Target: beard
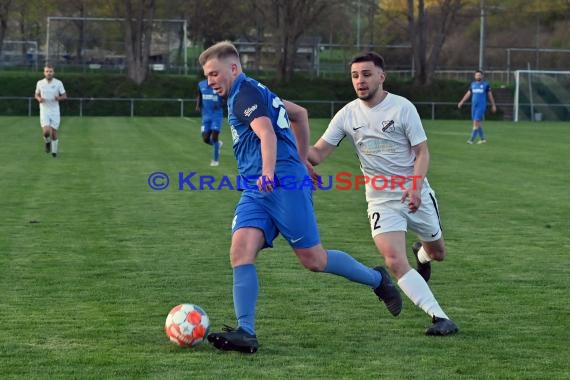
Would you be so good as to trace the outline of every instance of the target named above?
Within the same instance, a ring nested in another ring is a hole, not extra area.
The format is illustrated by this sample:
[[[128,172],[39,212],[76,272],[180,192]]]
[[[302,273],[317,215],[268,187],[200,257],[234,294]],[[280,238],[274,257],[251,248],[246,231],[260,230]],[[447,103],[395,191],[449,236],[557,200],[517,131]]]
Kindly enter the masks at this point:
[[[376,88],[372,90],[369,89],[368,93],[365,95],[361,95],[363,96],[358,95],[358,98],[361,100],[367,101],[373,98],[377,93],[379,89],[379,87]]]

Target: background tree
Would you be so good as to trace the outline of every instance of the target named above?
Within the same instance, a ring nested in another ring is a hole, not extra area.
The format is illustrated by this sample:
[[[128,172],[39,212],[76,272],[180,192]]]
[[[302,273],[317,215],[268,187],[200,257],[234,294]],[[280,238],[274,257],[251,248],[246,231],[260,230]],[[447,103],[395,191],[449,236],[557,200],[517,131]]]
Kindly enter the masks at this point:
[[[379,5],[377,0],[366,0],[364,3],[364,10],[367,23],[366,26],[366,33],[364,34],[367,38],[366,44],[373,45],[377,42],[375,38],[376,34],[377,25],[376,21],[379,9]]]
[[[86,47],[86,21],[81,19],[70,21],[69,29],[65,29],[61,31],[61,35],[56,36],[57,40],[62,44],[67,52],[73,52],[73,64],[84,64],[83,53]],[[80,18],[88,16],[88,9],[95,9],[98,7],[97,0],[75,0],[71,2],[66,0],[51,0],[46,3],[51,3],[51,10],[49,16],[57,16],[76,17]],[[42,5],[46,4],[45,0]]]
[[[426,11],[426,4],[424,0],[407,0],[407,13],[409,36],[411,43],[415,66],[414,83],[418,85],[428,85],[432,83],[434,71],[438,65],[440,54],[446,39],[454,24],[455,17],[462,6],[462,0],[442,0],[434,1],[432,6]],[[432,28],[429,34],[428,21],[432,21],[432,25],[438,25]],[[428,51],[428,45],[431,47]]]
[[[189,38],[201,44],[205,48],[210,46],[214,43],[224,40],[233,40],[241,36],[246,34],[255,27],[255,21],[252,10],[248,6],[249,3],[245,1],[223,0],[186,0],[183,7],[189,24]]]
[[[433,79],[433,71],[439,68],[463,70],[477,68],[480,25],[480,0],[243,0],[154,0],[152,8],[150,0],[129,0],[133,14],[137,15],[140,7],[147,10],[153,9],[153,18],[188,19],[188,37],[192,45],[202,48],[221,40],[242,38],[265,47],[263,59],[259,48],[255,61],[275,68],[281,80],[286,81],[291,77],[301,61],[296,53],[305,36],[315,37],[314,41],[336,45],[330,48],[321,46],[321,64],[339,65],[346,62],[357,49],[358,40],[362,49],[371,46],[387,57],[388,70],[409,70],[412,59],[417,83],[429,84]],[[570,49],[568,34],[570,20],[566,16],[570,11],[570,0],[485,0],[486,16],[485,69],[500,70],[507,68],[506,48],[537,48],[530,52],[512,52],[510,69],[526,68],[529,62],[534,68],[553,69],[566,69],[567,53],[538,52],[544,48]],[[37,41],[40,57],[46,46],[46,16],[84,16],[122,18],[126,13],[126,0],[0,0],[0,49],[6,53],[6,40]],[[116,39],[123,40],[128,36],[117,23],[67,22],[53,22],[50,37],[50,50],[66,53],[78,64],[86,60],[89,49],[119,56],[130,53],[133,58],[151,39],[152,23],[130,22],[131,38],[119,45],[132,46],[131,52],[115,49]],[[183,54],[187,51],[180,38],[178,49],[179,62],[183,62]],[[149,71],[148,62],[132,70]],[[141,26],[151,28],[149,33],[137,29]],[[28,46],[22,45],[22,54],[26,55]],[[395,48],[386,48],[385,45],[399,45]]]
[[[322,38],[322,43],[340,45],[350,45],[354,44],[354,27],[351,21],[352,16],[351,15],[352,4],[349,2],[338,2],[335,6],[327,8],[323,13],[317,22],[316,22],[311,26],[311,30]]]
[[[2,53],[3,43],[6,33],[8,27],[9,13],[12,0],[0,0],[0,57]]]
[[[78,32],[77,37],[78,39],[75,48],[75,55],[77,64],[84,64],[83,53],[85,46],[86,33],[85,28],[85,21],[81,19],[73,21],[76,27]],[[82,17],[86,17],[87,5],[87,0],[75,0],[71,2],[65,1],[67,7],[72,6],[74,16],[84,18]]]
[[[126,57],[127,75],[133,82],[140,85],[147,78],[149,71],[149,62],[150,48],[152,37],[152,30],[153,20],[156,8],[155,0],[124,0],[124,4],[117,4],[117,13],[122,15],[125,19],[123,24],[124,30],[125,53]]]
[[[42,42],[45,41],[46,21],[46,17],[55,13],[54,5],[52,0],[30,0],[26,1],[20,0],[13,0],[10,18],[12,25],[10,39],[25,41],[37,41],[38,45],[38,55],[42,49]],[[24,56],[28,53],[27,49],[29,46],[22,45],[21,55]],[[39,62],[40,66],[45,62]]]
[[[299,41],[309,27],[314,24],[325,11],[328,8],[333,6],[334,1],[328,0],[272,0],[273,19],[275,27],[274,34],[275,58],[277,65],[277,80],[286,82],[290,80],[293,74],[295,67],[295,60]]]

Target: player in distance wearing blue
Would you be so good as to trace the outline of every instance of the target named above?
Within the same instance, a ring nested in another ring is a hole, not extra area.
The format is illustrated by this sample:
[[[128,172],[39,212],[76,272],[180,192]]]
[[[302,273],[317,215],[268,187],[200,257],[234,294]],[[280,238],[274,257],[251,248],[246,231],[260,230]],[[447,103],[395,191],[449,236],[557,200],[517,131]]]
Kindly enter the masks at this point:
[[[480,139],[477,144],[486,143],[484,132],[481,124],[484,119],[487,106],[487,97],[491,104],[493,113],[496,113],[496,104],[489,83],[483,79],[484,76],[482,71],[478,70],[474,74],[475,81],[471,82],[470,86],[466,93],[458,104],[458,108],[461,108],[471,95],[473,128],[471,135],[467,142],[469,144],[473,144],[478,135]]]
[[[331,273],[370,287],[395,317],[400,313],[402,305],[401,297],[384,267],[370,268],[357,261],[347,253],[335,250],[325,250],[321,244],[312,202],[312,189],[305,187],[293,190],[285,190],[274,178],[293,176],[301,180],[308,175],[314,176],[314,172],[307,159],[309,139],[308,113],[305,109],[291,102],[283,101],[266,87],[242,72],[238,51],[232,43],[226,41],[215,44],[200,54],[199,60],[209,84],[217,93],[227,99],[228,116],[239,173],[248,183],[236,207],[232,225],[232,238],[230,252],[231,265],[233,269],[233,296],[237,328],[227,327],[223,331],[209,334],[208,339],[217,349],[253,353],[257,351],[258,345],[255,329],[255,316],[259,287],[255,262],[258,254],[263,248],[270,247],[279,233],[287,240],[303,266],[311,271]]]
[[[201,80],[198,85],[198,95],[197,99],[196,110],[201,113],[202,121],[201,131],[203,140],[205,143],[213,146],[213,158],[209,166],[219,166],[219,151],[223,143],[219,138],[219,134],[221,131],[223,116],[223,111],[224,103],[222,98],[208,85],[207,80]]]

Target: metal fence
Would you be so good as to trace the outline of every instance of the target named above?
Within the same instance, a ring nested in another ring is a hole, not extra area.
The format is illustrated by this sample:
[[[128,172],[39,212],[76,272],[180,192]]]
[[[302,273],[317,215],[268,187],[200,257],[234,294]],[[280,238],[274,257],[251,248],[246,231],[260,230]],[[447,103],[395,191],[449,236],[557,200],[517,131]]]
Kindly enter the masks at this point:
[[[110,116],[143,117],[152,116],[175,117],[194,117],[199,115],[195,110],[196,99],[142,98],[69,98],[59,105],[64,116]],[[441,119],[447,118],[454,119],[468,118],[467,106],[462,110],[457,110],[457,102],[414,102],[422,118]],[[34,97],[0,97],[0,115],[9,116],[39,116],[39,108]],[[336,112],[345,105],[348,101],[322,100],[291,100],[308,109],[311,117],[319,117],[332,118]],[[512,103],[503,106],[512,107]],[[445,117],[452,111],[453,115]]]
[[[195,110],[196,98],[181,99],[159,98],[69,98],[60,104],[62,115],[83,117],[100,116],[147,117],[153,116],[162,117],[196,117],[200,114]],[[457,102],[451,102],[422,101],[420,102],[413,102],[423,119],[439,120],[446,119],[470,119],[470,108],[468,104],[461,109],[457,109]],[[0,116],[39,116],[39,108],[36,100],[32,97],[0,97]],[[325,100],[290,100],[308,109],[310,117],[330,118],[347,103],[347,101]],[[497,108],[509,114],[513,107],[513,103],[498,103]],[[503,113],[499,111],[498,115],[489,115],[493,118],[503,120]],[[570,104],[561,104],[560,106],[569,108]],[[547,104],[539,105],[535,104],[534,106],[553,106]]]

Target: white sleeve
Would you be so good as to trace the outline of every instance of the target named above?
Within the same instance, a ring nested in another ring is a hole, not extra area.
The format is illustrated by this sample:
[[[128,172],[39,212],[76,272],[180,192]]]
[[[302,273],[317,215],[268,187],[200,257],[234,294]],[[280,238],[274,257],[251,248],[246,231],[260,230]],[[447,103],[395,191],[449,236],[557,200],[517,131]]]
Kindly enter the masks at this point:
[[[34,97],[36,95],[41,95],[40,82],[38,81],[36,85],[35,93]]]
[[[65,89],[64,88],[63,84],[60,80],[59,82],[59,87],[58,89],[59,95],[62,95],[66,93]]]
[[[342,140],[346,135],[344,128],[345,120],[345,113],[343,108],[336,114],[330,122],[326,130],[321,138],[331,145],[338,146]]]
[[[421,120],[416,108],[410,101],[404,109],[403,119],[404,123],[405,133],[409,140],[412,147],[422,142],[427,140],[427,137],[423,128]]]

